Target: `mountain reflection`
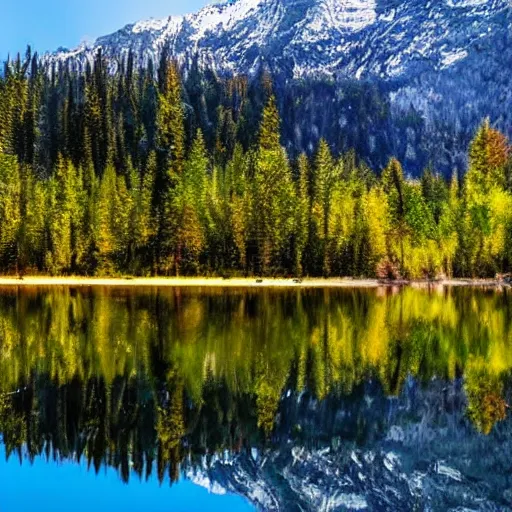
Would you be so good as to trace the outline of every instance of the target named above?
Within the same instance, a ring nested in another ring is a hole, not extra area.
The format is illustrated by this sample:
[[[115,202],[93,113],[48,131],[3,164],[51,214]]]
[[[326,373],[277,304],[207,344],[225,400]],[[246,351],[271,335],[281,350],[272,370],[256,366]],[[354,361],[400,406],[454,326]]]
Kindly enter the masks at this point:
[[[223,290],[50,288],[44,289],[0,290],[0,429],[8,456],[32,459],[43,454],[52,459],[84,460],[98,472],[104,464],[118,469],[121,478],[127,482],[133,473],[147,479],[154,473],[162,480],[178,481],[182,472],[193,475],[197,468],[208,468],[213,461],[238,454],[253,454],[255,448],[264,453],[291,440],[293,446],[332,446],[346,440],[361,446],[389,434],[392,405],[409,400],[412,388],[423,397],[420,405],[408,406],[404,421],[437,421],[442,413],[455,410],[475,435],[489,434],[507,416],[508,379],[512,365],[512,314],[509,293],[463,288],[430,291],[408,288],[395,292],[388,290]],[[433,399],[435,416],[421,413]]]

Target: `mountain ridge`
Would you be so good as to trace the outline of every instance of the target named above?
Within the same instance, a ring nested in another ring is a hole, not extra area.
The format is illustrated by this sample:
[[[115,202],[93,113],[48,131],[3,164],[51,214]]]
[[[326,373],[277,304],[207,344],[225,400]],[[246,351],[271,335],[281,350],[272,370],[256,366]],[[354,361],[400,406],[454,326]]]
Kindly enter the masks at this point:
[[[108,58],[123,58],[131,49],[143,66],[151,57],[155,62],[166,47],[171,55],[183,60],[195,55],[205,64],[221,72],[247,74],[254,70],[262,58],[273,61],[278,69],[296,78],[321,75],[332,76],[338,74],[355,79],[370,78],[393,79],[409,71],[412,65],[431,66],[439,71],[465,59],[478,41],[490,39],[501,28],[510,28],[510,3],[506,0],[441,0],[426,2],[398,2],[391,0],[236,0],[229,3],[210,5],[193,14],[141,21],[127,25],[118,31],[99,38],[91,44],[83,43],[74,50],[56,52],[49,58],[61,61],[91,62],[100,47]]]

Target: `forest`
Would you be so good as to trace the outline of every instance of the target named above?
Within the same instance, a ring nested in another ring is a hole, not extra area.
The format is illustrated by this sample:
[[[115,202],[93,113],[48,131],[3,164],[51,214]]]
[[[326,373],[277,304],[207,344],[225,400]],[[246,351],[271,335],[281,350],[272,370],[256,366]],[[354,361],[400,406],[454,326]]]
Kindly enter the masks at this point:
[[[371,169],[352,149],[337,155],[323,138],[309,153],[296,155],[282,145],[281,116],[270,76],[219,78],[196,65],[185,71],[164,53],[159,64],[136,69],[132,53],[114,70],[100,52],[83,73],[74,72],[71,66],[46,63],[28,50],[25,57],[6,62],[0,82],[0,272],[6,274],[182,276],[342,276],[390,278],[489,277],[508,272],[512,264],[512,152],[508,139],[485,119],[468,147],[468,169],[463,177],[455,172],[449,181],[429,165],[418,179],[408,175],[398,160],[392,157],[383,169]]]

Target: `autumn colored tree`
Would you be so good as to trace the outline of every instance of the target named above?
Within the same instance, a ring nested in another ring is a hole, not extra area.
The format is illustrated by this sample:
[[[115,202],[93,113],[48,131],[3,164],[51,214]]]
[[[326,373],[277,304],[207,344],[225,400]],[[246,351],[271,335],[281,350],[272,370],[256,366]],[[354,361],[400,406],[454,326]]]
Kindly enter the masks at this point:
[[[480,186],[485,193],[491,186],[505,187],[505,168],[507,164],[511,149],[507,139],[503,134],[490,126],[490,121],[487,117],[478,130],[469,148],[469,168],[467,176],[467,183],[469,187],[474,186]]]

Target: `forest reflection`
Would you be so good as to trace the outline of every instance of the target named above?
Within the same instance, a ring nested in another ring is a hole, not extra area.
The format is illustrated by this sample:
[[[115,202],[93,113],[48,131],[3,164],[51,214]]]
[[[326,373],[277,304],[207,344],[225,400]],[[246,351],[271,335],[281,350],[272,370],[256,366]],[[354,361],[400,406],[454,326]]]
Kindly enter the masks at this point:
[[[509,292],[466,288],[432,290],[406,289],[351,290],[117,289],[65,288],[0,289],[0,429],[8,456],[32,459],[42,454],[55,459],[86,460],[97,472],[104,464],[117,468],[126,482],[133,471],[144,478],[156,471],[160,480],[177,481],[183,468],[206,464],[216,457],[306,435],[298,426],[297,415],[286,414],[283,398],[287,396],[332,403],[336,409],[365,399],[364,383],[375,382],[384,397],[398,396],[409,377],[425,387],[434,378],[450,381],[463,378],[467,400],[466,415],[473,428],[486,435],[507,413],[505,390],[512,365],[512,312]],[[359,416],[338,432],[329,431],[328,435],[351,436],[364,443],[365,423]]]

